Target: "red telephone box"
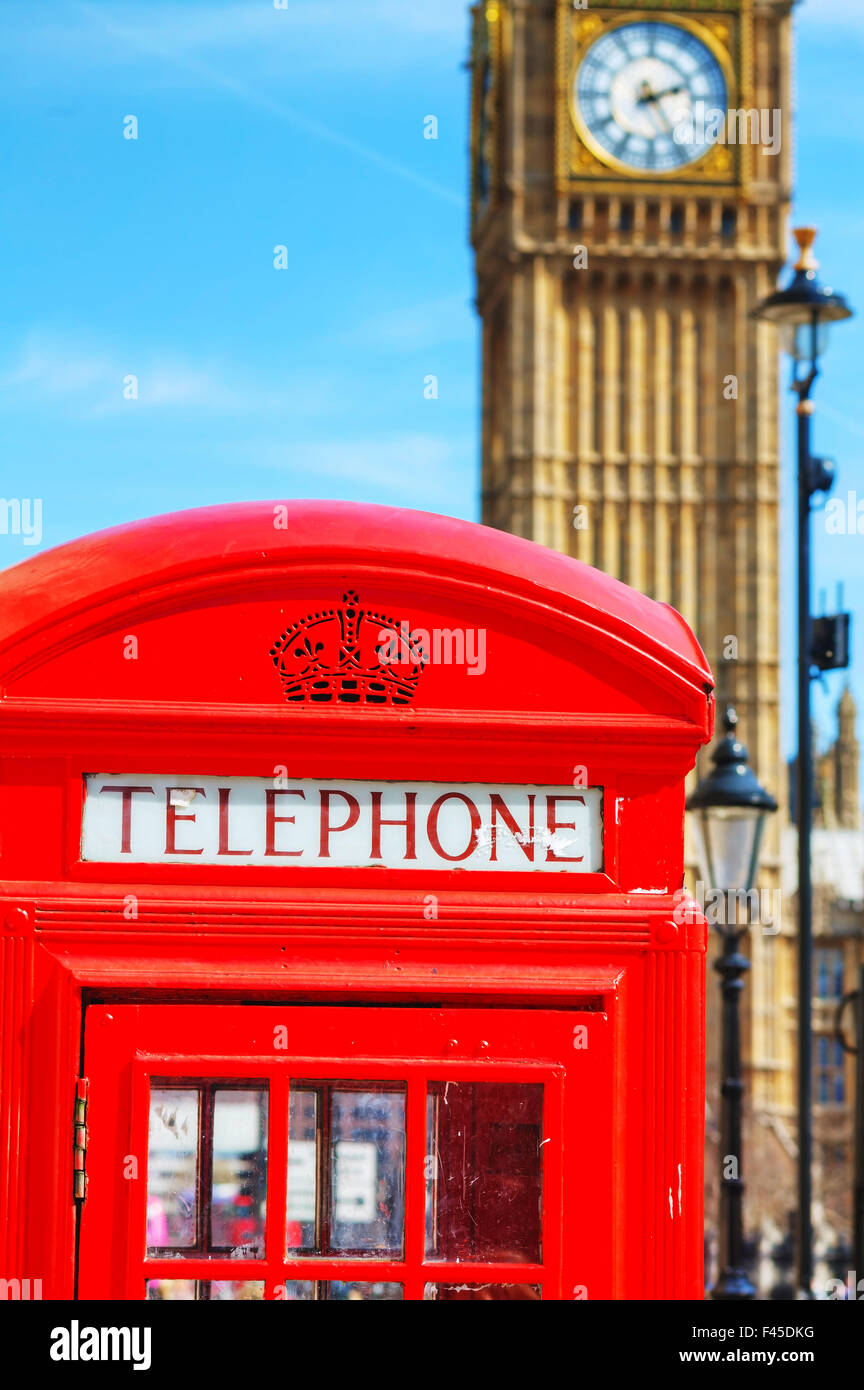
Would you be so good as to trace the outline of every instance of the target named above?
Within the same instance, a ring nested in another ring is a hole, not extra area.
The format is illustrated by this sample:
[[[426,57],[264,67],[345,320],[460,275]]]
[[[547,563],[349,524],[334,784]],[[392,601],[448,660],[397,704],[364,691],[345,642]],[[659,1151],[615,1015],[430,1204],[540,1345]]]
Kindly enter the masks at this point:
[[[4,1267],[7,1279],[39,1280],[46,1299],[573,1299],[701,1297],[705,922],[682,898],[684,779],[712,728],[711,672],[682,618],[585,565],[499,531],[422,513],[340,503],[251,504],[164,516],[92,536],[31,559],[0,576],[0,813]]]

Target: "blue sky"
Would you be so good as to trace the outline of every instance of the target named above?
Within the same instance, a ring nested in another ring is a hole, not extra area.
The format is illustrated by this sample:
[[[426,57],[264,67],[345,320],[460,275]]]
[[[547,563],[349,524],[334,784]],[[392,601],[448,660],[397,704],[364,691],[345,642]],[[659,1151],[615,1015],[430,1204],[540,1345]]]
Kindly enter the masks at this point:
[[[270,0],[3,0],[0,27],[0,111],[4,129],[0,367],[1,495],[44,499],[42,548],[108,525],[159,512],[245,498],[333,495],[478,517],[478,346],[467,230],[468,9],[463,0],[294,0],[278,11]],[[861,71],[864,60],[864,5],[857,0],[807,0],[798,13],[797,218],[821,225],[818,251],[827,276],[864,312]],[[861,410],[862,319],[838,329],[817,394],[816,443],[840,462],[839,493],[864,488],[864,415]],[[859,618],[853,688],[864,693],[864,536],[831,537],[816,523],[817,590],[844,581],[846,601]],[[780,573],[791,575],[792,493],[787,485]],[[18,536],[0,536],[0,567],[34,553]],[[842,686],[835,675],[815,703],[823,723]],[[784,652],[793,652],[791,591],[784,579]],[[122,138],[126,115],[138,116],[139,139]],[[424,116],[438,117],[438,140],[423,139]],[[438,400],[424,399],[424,377],[439,377]],[[272,268],[276,245],[287,246],[289,269]],[[124,400],[123,383],[138,377],[138,400]],[[787,699],[787,747],[794,708]]]

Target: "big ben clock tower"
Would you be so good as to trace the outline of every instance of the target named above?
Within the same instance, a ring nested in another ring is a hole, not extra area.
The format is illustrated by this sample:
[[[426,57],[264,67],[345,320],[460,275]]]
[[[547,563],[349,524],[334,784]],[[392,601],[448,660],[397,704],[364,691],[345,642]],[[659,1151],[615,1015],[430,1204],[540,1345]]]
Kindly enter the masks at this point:
[[[589,5],[567,0],[490,0],[474,8],[472,147],[472,225],[483,354],[482,520],[587,561],[680,610],[699,636],[717,678],[717,703],[735,702],[753,766],[764,784],[780,792],[778,619],[779,484],[776,340],[750,313],[774,287],[785,256],[790,184],[790,0],[611,0]],[[757,1102],[782,1110],[793,1105],[791,1070],[784,1063],[792,1022],[775,1005],[790,990],[782,946],[754,932],[749,1042]],[[763,855],[766,884],[776,883],[778,826]]]

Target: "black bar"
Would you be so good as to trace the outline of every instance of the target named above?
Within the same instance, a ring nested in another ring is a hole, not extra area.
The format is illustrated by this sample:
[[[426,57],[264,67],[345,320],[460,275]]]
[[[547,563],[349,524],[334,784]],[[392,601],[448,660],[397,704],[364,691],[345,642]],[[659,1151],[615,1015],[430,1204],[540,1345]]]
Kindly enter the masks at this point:
[[[812,1299],[813,1258],[811,1213],[812,1203],[812,1035],[811,1031],[812,949],[811,826],[812,817],[813,775],[810,703],[811,662],[810,569],[810,449],[812,404],[807,397],[812,380],[802,381],[797,409],[798,555],[798,717],[797,746],[798,892],[798,1224],[797,1255],[798,1297]]]
[[[855,1003],[856,1038],[856,1067],[854,1145],[853,1209],[853,1263],[856,1281],[864,1280],[864,964],[860,968],[858,991]]]
[[[740,949],[740,941],[747,928],[727,925],[723,932],[723,951],[713,966],[720,975],[723,1002],[722,1019],[722,1091],[720,1221],[720,1274],[711,1294],[713,1300],[744,1300],[754,1298],[756,1290],[744,1270],[743,1249],[743,1223],[742,1120],[743,1085],[741,1070],[740,1020],[740,997],[743,987],[743,978],[751,965]],[[725,1171],[730,1158],[735,1159],[736,1169],[734,1177]]]

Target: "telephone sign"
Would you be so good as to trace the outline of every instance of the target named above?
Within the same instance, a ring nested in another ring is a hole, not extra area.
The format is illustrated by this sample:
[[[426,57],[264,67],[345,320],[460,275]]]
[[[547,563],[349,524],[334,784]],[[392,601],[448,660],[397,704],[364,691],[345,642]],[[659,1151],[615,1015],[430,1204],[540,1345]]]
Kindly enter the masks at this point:
[[[106,863],[163,863],[195,858],[206,865],[242,861],[252,866],[275,866],[289,859],[298,866],[377,866],[439,870],[457,864],[467,870],[508,872],[528,868],[543,871],[598,872],[602,867],[602,789],[432,783],[413,784],[275,779],[192,777],[187,788],[175,777],[85,775],[81,860]]]

